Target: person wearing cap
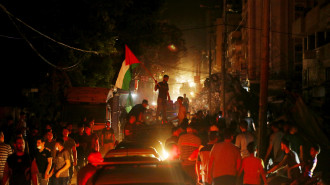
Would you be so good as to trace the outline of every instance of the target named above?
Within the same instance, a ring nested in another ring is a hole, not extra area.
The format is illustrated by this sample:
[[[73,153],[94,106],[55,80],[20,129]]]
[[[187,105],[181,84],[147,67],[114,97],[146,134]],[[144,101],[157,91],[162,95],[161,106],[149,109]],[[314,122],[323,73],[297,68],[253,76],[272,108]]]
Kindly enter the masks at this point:
[[[105,128],[102,130],[101,139],[101,145],[102,151],[101,149],[102,155],[103,157],[109,150],[114,149],[116,140],[113,128],[111,128],[111,124],[109,120],[108,122],[107,120]]]
[[[137,104],[133,107],[129,113],[128,117],[129,116],[130,118],[133,114],[134,117],[135,115],[136,121],[140,122],[144,122],[145,118],[144,120],[144,114],[148,106],[148,100],[144,99],[141,104]]]
[[[163,77],[163,81],[158,83],[159,82],[155,81],[155,86],[154,90],[156,91],[159,90],[158,98],[157,100],[157,104],[156,119],[158,119],[159,115],[160,111],[162,115],[162,119],[163,123],[167,123],[167,118],[166,114],[167,106],[167,100],[170,101],[171,101],[169,93],[169,88],[168,83],[169,77],[168,75],[164,75]]]
[[[83,167],[78,171],[77,178],[77,184],[80,185],[86,185],[87,183],[92,177],[96,172],[98,168],[97,165],[97,163],[101,163],[105,160],[102,158],[102,154],[99,152],[92,152],[92,154],[91,152],[87,158],[88,162],[88,164],[87,165]]]

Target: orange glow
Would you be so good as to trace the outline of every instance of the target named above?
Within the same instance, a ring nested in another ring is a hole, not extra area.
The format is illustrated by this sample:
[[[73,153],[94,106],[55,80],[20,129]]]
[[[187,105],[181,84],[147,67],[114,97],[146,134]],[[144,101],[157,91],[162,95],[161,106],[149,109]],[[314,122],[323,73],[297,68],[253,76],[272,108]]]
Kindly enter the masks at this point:
[[[175,45],[174,44],[170,44],[169,46],[168,44],[168,49],[171,51],[176,51],[177,49]]]

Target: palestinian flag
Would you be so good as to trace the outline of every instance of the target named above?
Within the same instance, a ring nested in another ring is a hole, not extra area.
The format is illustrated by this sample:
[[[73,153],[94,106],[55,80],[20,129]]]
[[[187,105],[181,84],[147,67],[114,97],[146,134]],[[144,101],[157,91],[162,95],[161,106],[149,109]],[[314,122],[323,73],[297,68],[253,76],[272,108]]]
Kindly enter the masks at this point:
[[[126,44],[125,46],[125,59],[122,64],[122,66],[118,75],[116,82],[115,87],[118,88],[125,90],[129,90],[130,84],[132,77],[132,73],[131,75],[132,69],[133,69],[140,63],[141,63],[127,46]]]

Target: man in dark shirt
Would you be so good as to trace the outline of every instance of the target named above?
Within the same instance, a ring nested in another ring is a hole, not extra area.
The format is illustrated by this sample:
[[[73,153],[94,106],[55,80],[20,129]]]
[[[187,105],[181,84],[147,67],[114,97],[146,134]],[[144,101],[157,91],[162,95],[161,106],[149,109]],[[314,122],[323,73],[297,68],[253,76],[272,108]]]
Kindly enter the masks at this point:
[[[76,143],[77,157],[77,170],[78,170],[85,165],[86,159],[85,151],[87,146],[86,135],[84,131],[84,123],[83,125],[82,123],[78,125],[78,132],[74,134],[74,139]]]
[[[187,96],[186,95],[185,93],[183,96],[183,106],[185,106],[187,112],[189,112],[189,100]]]
[[[71,181],[72,175],[73,177],[74,169],[74,168],[77,164],[77,157],[76,144],[74,140],[67,135],[69,135],[69,131],[68,129],[64,127],[62,130],[62,138],[64,141],[64,148],[69,152],[71,161],[71,164],[69,169],[70,173],[69,181]]]
[[[37,163],[38,171],[38,181],[40,184],[41,185],[47,185],[49,180],[49,176],[52,164],[52,158],[50,149],[46,148],[45,147],[45,139],[42,137],[38,137],[36,140],[37,150],[36,150],[34,155],[36,163]]]
[[[296,125],[292,125],[290,129],[289,128],[289,133],[284,135],[284,138],[288,140],[289,141],[291,145],[291,149],[296,152],[299,157],[300,161],[303,161],[303,141],[298,132],[298,127]]]
[[[30,155],[28,155],[25,151],[25,142],[23,138],[22,137],[18,137],[15,142],[16,152],[8,157],[7,161],[5,165],[4,173],[2,183],[3,185],[7,184],[8,180],[10,185],[31,185],[31,179],[33,183],[33,185],[38,185],[37,182],[37,167],[36,162],[31,160]]]
[[[144,114],[147,108],[148,104],[148,100],[144,99],[142,102],[142,104],[137,104],[133,107],[129,113],[129,117],[133,115],[136,117],[137,121],[144,122]]]
[[[282,160],[279,164],[276,165],[267,172],[268,174],[271,173],[278,171],[278,170],[284,168],[285,166],[289,166],[288,167],[287,173],[288,171],[287,177],[285,177],[277,176],[272,179],[268,180],[271,182],[268,184],[274,184],[285,183],[290,182],[300,177],[301,175],[301,167],[293,168],[292,167],[299,165],[300,162],[298,156],[295,152],[291,150],[289,141],[283,138],[281,142],[281,150],[283,150],[285,154]]]
[[[102,131],[101,138],[102,156],[104,156],[109,150],[114,149],[115,143],[116,141],[113,128],[111,128],[111,124],[109,120],[108,122],[107,120],[105,128]]]
[[[167,84],[169,77],[168,75],[164,75],[163,80],[163,81],[159,83],[158,84],[156,80],[155,83],[156,81],[155,90],[156,92],[159,88],[158,100],[157,98],[157,104],[156,119],[158,119],[159,115],[160,111],[162,115],[162,119],[163,123],[167,123],[166,111],[167,105],[167,97],[169,102],[170,100],[169,90],[168,83]]]

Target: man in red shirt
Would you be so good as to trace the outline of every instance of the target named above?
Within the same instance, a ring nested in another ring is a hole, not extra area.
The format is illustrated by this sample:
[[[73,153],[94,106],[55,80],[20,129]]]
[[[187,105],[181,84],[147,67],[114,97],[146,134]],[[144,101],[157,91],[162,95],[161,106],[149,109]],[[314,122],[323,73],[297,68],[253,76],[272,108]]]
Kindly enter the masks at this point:
[[[247,149],[250,155],[248,157],[244,158],[242,162],[242,166],[239,173],[239,177],[241,175],[244,170],[243,184],[259,185],[261,182],[260,176],[261,176],[263,180],[265,185],[267,185],[266,174],[265,176],[264,165],[263,160],[259,158],[255,157],[256,152],[256,148],[254,142],[250,142],[247,146]]]
[[[240,149],[233,144],[232,145],[233,136],[230,130],[226,129],[224,132],[224,142],[218,143],[215,144],[212,149],[210,154],[209,165],[210,170],[208,173],[213,179],[213,185],[224,185],[222,184],[230,185],[234,185],[236,184],[236,180],[241,164],[241,160],[242,160],[240,152]]]

